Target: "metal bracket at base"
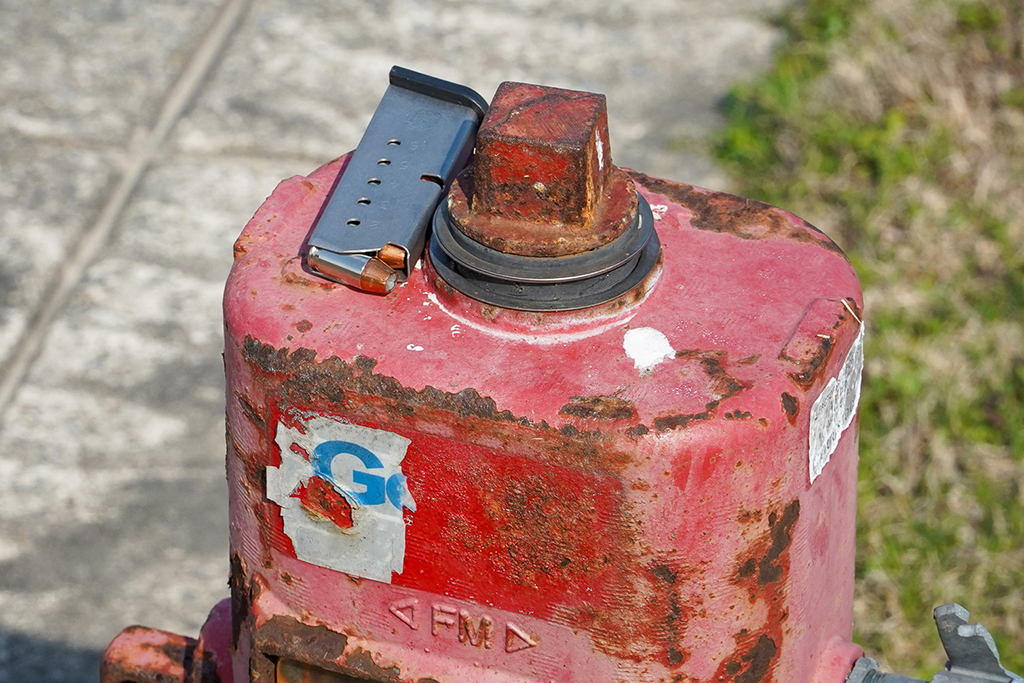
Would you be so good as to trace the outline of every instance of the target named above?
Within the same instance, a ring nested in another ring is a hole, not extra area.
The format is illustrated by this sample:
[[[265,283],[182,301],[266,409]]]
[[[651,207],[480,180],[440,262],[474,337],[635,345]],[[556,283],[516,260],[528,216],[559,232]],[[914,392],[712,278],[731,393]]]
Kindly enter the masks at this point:
[[[930,683],[1024,683],[1024,678],[1005,669],[1001,664],[995,642],[985,627],[978,623],[968,624],[969,611],[957,603],[952,603],[937,607],[934,611],[934,617],[942,643],[948,658],[945,669],[941,670],[933,676]],[[857,661],[845,683],[925,683],[921,680],[896,674],[881,672],[877,660],[861,656]]]

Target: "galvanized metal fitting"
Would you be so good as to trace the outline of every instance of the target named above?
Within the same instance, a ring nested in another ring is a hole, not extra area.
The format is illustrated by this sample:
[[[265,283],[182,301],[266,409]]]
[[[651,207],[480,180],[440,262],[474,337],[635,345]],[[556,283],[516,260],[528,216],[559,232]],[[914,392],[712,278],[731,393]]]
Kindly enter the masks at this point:
[[[1003,668],[994,640],[984,626],[978,623],[968,624],[969,611],[959,604],[953,603],[937,607],[934,611],[934,617],[944,649],[948,658],[945,668],[936,673],[930,683],[1024,683],[1020,676]],[[860,657],[845,683],[926,683],[918,679],[881,671],[878,662],[872,658]]]
[[[474,163],[456,179],[434,219],[431,261],[443,279],[460,291],[488,303],[521,310],[569,310],[602,304],[632,289],[650,273],[661,253],[649,208],[626,173],[612,164],[604,95],[506,81],[498,89],[479,130]]]

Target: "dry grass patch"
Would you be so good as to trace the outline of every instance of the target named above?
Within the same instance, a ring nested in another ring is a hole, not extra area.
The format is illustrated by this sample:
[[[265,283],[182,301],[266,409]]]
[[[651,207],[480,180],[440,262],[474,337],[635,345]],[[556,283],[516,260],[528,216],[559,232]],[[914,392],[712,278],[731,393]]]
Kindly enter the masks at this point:
[[[935,604],[960,601],[993,632],[1007,668],[1024,673],[1024,6],[1019,0],[956,2],[949,0],[813,0],[782,19],[790,39],[767,78],[736,90],[728,105],[730,124],[719,147],[719,157],[739,179],[746,194],[796,211],[834,237],[848,253],[864,283],[868,329],[865,380],[861,410],[861,458],[856,639],[892,670],[928,679],[945,662],[930,615]]]

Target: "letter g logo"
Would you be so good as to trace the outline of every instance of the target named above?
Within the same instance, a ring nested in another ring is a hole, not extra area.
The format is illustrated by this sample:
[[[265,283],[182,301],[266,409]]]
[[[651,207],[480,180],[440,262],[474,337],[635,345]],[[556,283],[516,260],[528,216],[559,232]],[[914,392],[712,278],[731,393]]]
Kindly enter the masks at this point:
[[[372,452],[364,447],[354,443],[345,441],[325,441],[315,448],[311,461],[314,476],[318,476],[332,484],[338,491],[358,504],[367,506],[380,505],[388,501],[398,509],[402,509],[405,486],[405,478],[400,472],[392,474],[386,478],[387,472],[376,474],[354,468],[351,475],[352,485],[361,485],[365,490],[355,491],[347,486],[348,482],[337,482],[333,474],[332,465],[336,456],[343,454],[354,456],[366,470],[383,470],[384,466],[378,457]]]

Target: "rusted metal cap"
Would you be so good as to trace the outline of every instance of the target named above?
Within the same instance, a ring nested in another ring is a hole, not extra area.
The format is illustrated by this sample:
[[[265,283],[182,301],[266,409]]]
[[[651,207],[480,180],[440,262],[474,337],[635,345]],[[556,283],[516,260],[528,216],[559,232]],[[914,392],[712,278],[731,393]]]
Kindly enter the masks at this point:
[[[435,214],[429,253],[432,265],[443,280],[458,291],[485,303],[518,310],[551,311],[571,310],[601,305],[641,286],[660,261],[660,247],[649,205],[638,193],[630,177],[611,164],[605,96],[519,83],[502,83],[478,131],[474,164],[459,176]]]
[[[606,104],[604,95],[505,81],[499,87],[477,134],[475,163],[454,182],[448,195],[448,209],[455,227],[472,240],[503,253],[530,256],[552,257],[579,254],[607,245],[628,230],[637,212],[637,192],[630,178],[611,163]]]

